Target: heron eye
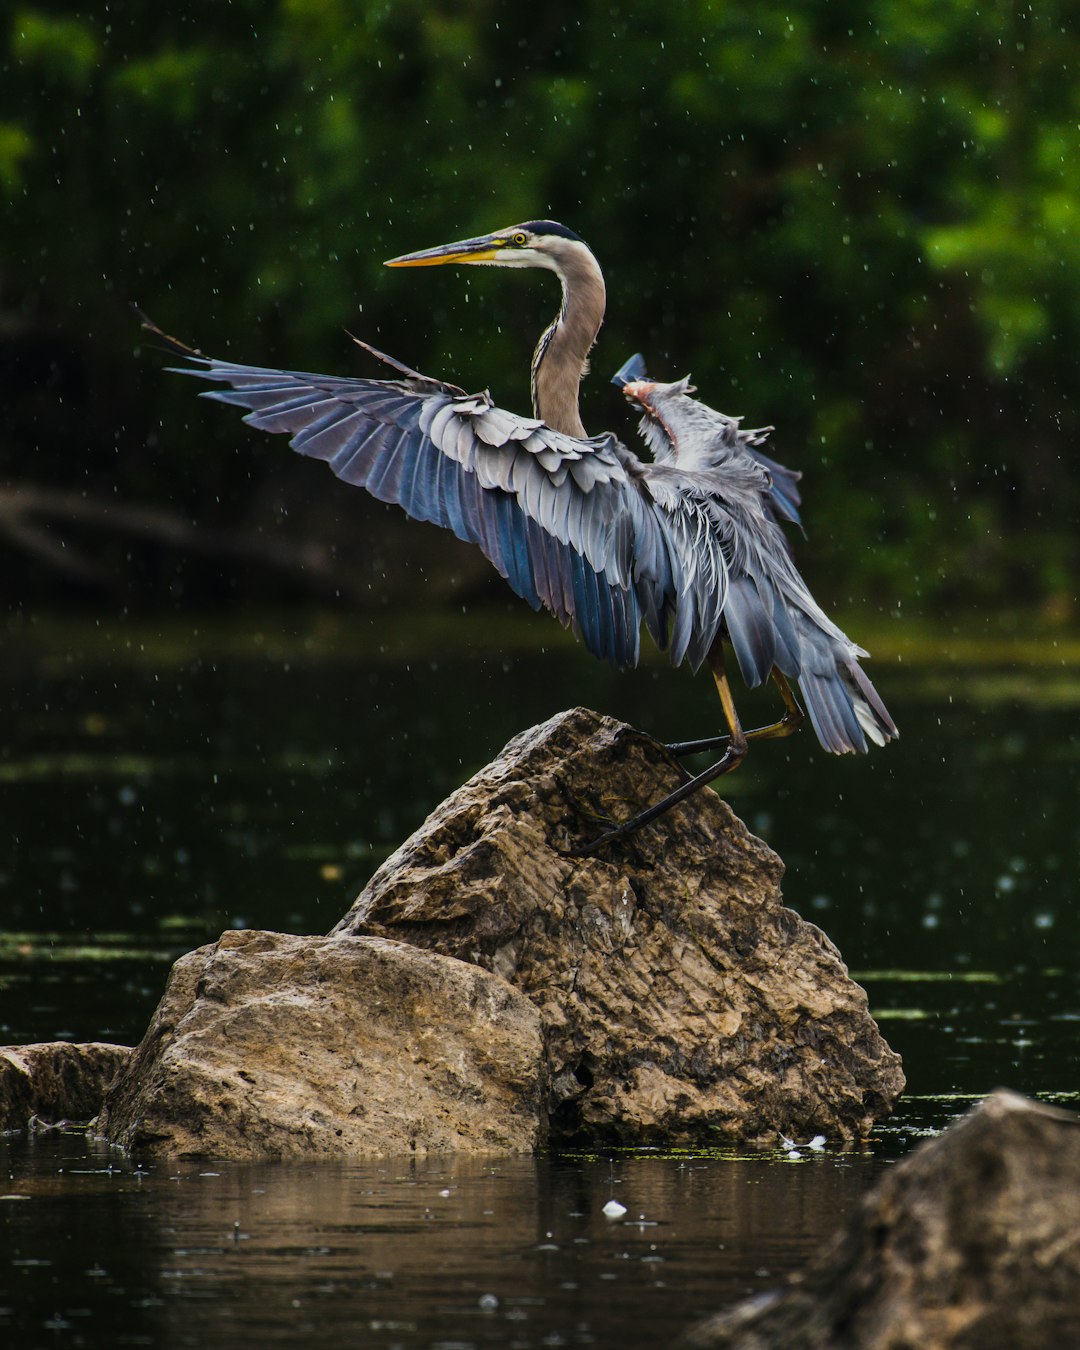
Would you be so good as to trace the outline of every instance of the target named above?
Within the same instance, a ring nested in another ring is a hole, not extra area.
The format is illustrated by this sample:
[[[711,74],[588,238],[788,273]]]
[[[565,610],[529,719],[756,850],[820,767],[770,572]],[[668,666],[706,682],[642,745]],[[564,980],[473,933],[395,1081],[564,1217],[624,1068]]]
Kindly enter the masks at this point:
[[[527,235],[523,232],[517,232],[512,237],[512,243],[519,247],[524,246],[527,242]]]

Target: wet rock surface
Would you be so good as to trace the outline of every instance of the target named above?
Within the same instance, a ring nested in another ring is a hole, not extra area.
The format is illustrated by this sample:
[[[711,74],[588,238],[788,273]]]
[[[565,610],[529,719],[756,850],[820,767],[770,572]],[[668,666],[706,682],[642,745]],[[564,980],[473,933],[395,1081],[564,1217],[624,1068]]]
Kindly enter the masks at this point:
[[[104,1137],[135,1152],[218,1158],[355,1155],[445,1151],[530,1152],[543,1143],[545,1086],[539,1016],[532,1002],[495,975],[450,958],[382,939],[306,937],[242,930],[178,960],[146,1036],[108,1096],[97,1126]]]
[[[17,1046],[0,1047],[0,1130],[19,1130],[31,1125],[52,1125],[64,1122],[86,1122],[97,1115],[107,1087],[132,1054],[131,1047],[99,1042],[85,1043],[49,1042]]]
[[[679,1344],[727,1350],[998,1350],[1059,1350],[1080,1344],[1080,1117],[999,1090],[953,1126],[891,1169],[864,1201],[854,1221],[817,1262],[781,1290],[699,1324]]]
[[[835,947],[821,931],[782,905],[782,863],[712,791],[702,791],[647,828],[591,858],[573,859],[561,852],[603,831],[606,815],[625,819],[680,783],[680,769],[661,746],[618,722],[578,708],[517,736],[495,760],[444,802],[374,876],[334,933],[393,938],[475,964],[510,981],[539,1009],[547,1059],[547,1102],[554,1138],[582,1137],[640,1143],[714,1140],[774,1144],[780,1136],[858,1139],[889,1113],[904,1084],[899,1058],[888,1048]]]

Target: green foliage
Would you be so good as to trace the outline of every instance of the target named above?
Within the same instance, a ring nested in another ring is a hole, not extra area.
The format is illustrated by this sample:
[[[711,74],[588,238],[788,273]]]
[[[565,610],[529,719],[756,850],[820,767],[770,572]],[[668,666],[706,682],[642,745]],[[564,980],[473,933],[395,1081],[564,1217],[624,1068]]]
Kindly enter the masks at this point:
[[[1033,11],[957,0],[794,1],[781,9],[745,0],[501,6],[490,0],[211,0],[101,8],[36,0],[11,18],[0,55],[0,187],[13,207],[0,218],[2,310],[84,346],[96,482],[117,479],[126,498],[174,492],[207,503],[236,481],[232,460],[204,453],[206,433],[228,445],[234,427],[203,421],[190,464],[146,463],[145,429],[164,420],[183,444],[192,391],[147,376],[133,389],[133,334],[120,302],[136,296],[166,327],[225,355],[351,369],[344,326],[412,363],[525,408],[528,353],[554,302],[548,278],[494,272],[386,274],[381,258],[517,220],[551,215],[583,233],[603,261],[613,299],[594,367],[603,376],[639,347],[659,374],[692,371],[705,399],[755,422],[777,421],[777,453],[803,470],[816,565],[883,606],[1012,597],[1061,605],[1077,574],[1074,355],[1080,343],[1079,35],[1062,0]],[[36,397],[16,437],[0,449],[12,458],[59,425]],[[586,399],[587,422],[629,428],[604,380],[593,378]],[[39,477],[69,474],[48,444]]]
[[[17,62],[37,69],[51,79],[76,89],[87,88],[100,58],[100,50],[96,33],[79,17],[64,18],[48,15],[35,8],[23,7],[16,12],[12,24],[12,54]]]
[[[8,123],[0,123],[0,187],[6,194],[12,194],[22,181],[23,163],[31,152],[33,143],[31,137],[22,127]]]

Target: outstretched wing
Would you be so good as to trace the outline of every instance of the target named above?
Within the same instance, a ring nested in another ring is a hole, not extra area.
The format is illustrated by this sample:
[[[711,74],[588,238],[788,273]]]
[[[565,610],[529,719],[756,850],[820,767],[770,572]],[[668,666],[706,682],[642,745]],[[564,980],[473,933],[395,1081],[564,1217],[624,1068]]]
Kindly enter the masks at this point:
[[[558,433],[536,419],[519,417],[495,406],[487,393],[471,395],[391,362],[406,378],[376,381],[256,367],[202,357],[181,349],[191,364],[173,370],[228,386],[202,395],[249,410],[243,420],[261,430],[289,435],[291,447],[303,455],[325,460],[342,481],[363,487],[380,500],[399,504],[412,517],[440,525],[479,547],[516,592],[535,609],[545,605],[565,626],[573,626],[593,654],[619,665],[636,664],[643,617],[661,648],[666,645],[668,619],[678,611],[683,588],[682,564],[676,547],[641,475],[643,464],[611,435],[584,440]]]

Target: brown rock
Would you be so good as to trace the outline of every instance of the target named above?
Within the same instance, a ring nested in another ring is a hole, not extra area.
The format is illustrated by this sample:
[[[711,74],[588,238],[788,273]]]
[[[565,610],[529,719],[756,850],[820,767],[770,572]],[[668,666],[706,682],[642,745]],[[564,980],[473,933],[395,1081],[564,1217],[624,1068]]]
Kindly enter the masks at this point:
[[[16,1046],[0,1047],[0,1130],[21,1129],[32,1123],[57,1124],[64,1122],[85,1122],[97,1115],[106,1089],[133,1051],[129,1047],[105,1043],[74,1044],[63,1041]]]
[[[334,932],[397,938],[481,965],[521,988],[540,1009],[548,1059],[553,1134],[558,1137],[591,1136],[638,1143],[703,1137],[775,1144],[780,1134],[801,1138],[820,1133],[834,1140],[864,1136],[891,1108],[904,1083],[898,1057],[888,1048],[832,942],[780,902],[781,862],[713,792],[703,791],[647,828],[593,858],[574,860],[558,852],[602,829],[601,812],[624,817],[657,799],[680,782],[680,771],[663,747],[616,721],[576,708],[514,738],[499,757],[451,796],[378,871]]]
[[[986,1350],[1055,1350],[1080,1345],[1080,1117],[1035,1103],[1011,1092],[997,1091],[940,1136],[894,1167],[868,1196],[848,1230],[785,1291],[750,1302],[696,1326],[680,1344],[736,1350]]]
[[[539,1019],[534,1005],[504,981],[474,966],[398,943],[370,938],[299,937],[258,931],[231,932],[178,960],[146,1036],[108,1097],[98,1125],[104,1136],[128,1149],[184,1156],[239,1158],[443,1151],[500,1152],[531,1151],[543,1142],[543,1071]]]

